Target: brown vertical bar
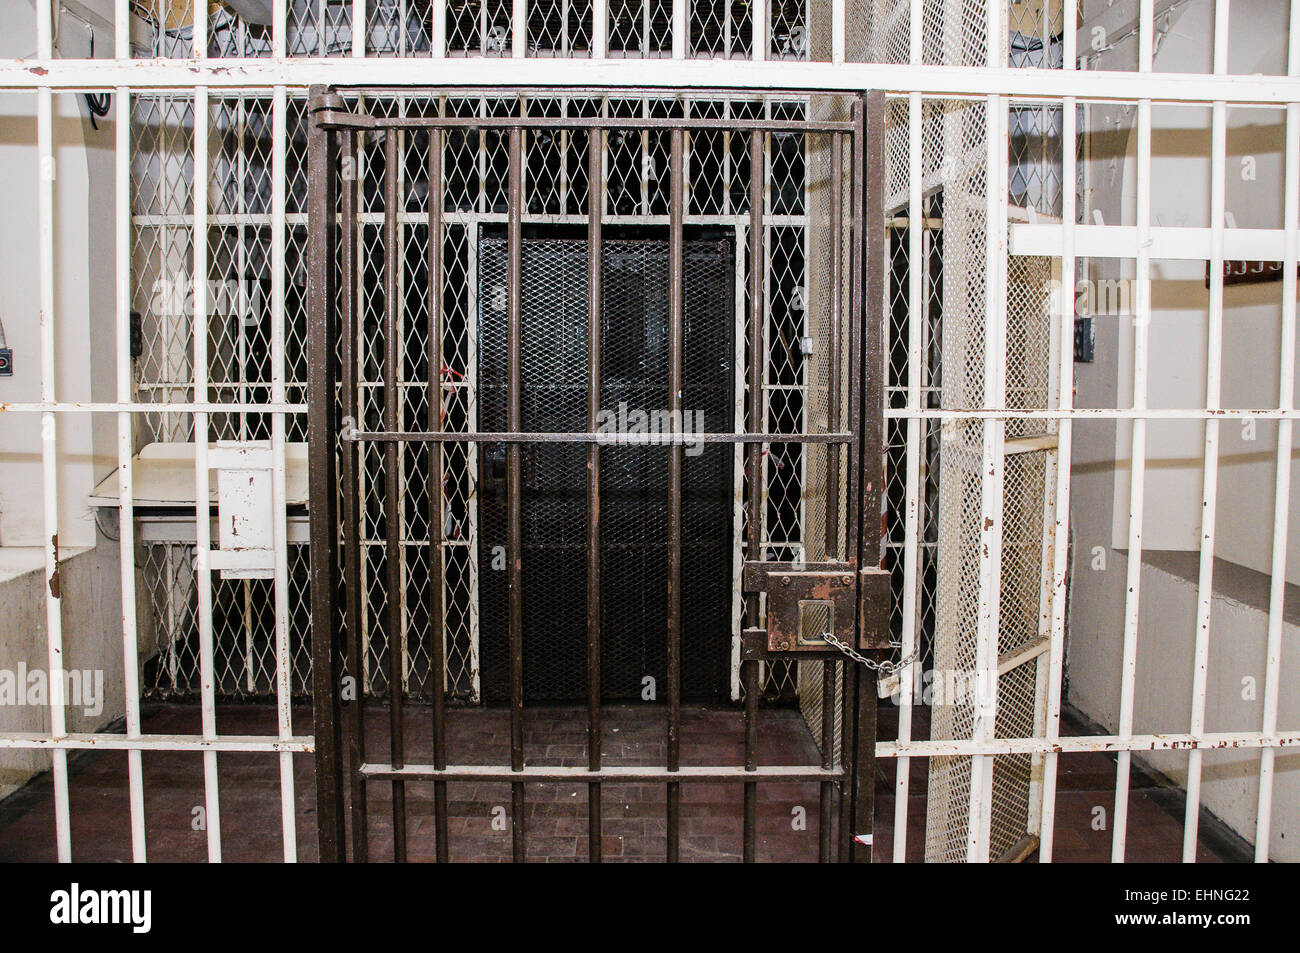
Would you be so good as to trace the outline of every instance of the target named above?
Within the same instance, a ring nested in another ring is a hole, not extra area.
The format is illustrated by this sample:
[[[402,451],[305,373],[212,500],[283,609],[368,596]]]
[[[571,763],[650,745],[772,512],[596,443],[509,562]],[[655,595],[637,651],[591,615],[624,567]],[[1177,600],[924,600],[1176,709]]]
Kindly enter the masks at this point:
[[[841,430],[841,368],[842,356],[841,339],[843,327],[842,315],[843,249],[843,137],[840,132],[832,135],[830,228],[831,240],[831,303],[830,337],[828,352],[829,370],[828,417],[830,430]],[[831,444],[827,446],[826,529],[826,553],[829,560],[837,559],[839,552],[840,509],[839,504],[839,476],[840,462],[843,458],[842,445]]]
[[[849,430],[852,436],[848,449],[847,509],[845,553],[861,560],[859,545],[863,520],[869,518],[863,499],[861,444],[862,425],[861,382],[864,371],[861,352],[863,313],[862,280],[865,271],[866,239],[862,228],[861,209],[864,170],[862,160],[864,141],[863,102],[859,96],[852,105],[853,132],[851,136],[850,231],[851,239],[849,321],[849,356],[853,365],[848,376],[849,396]],[[852,859],[855,812],[858,703],[858,663],[846,660],[842,666],[841,682],[843,694],[840,762],[843,774],[839,781],[840,806],[838,840],[838,860],[846,862]]]
[[[347,703],[351,781],[352,853],[355,862],[362,863],[368,859],[367,785],[359,770],[365,759],[365,647],[363,643],[360,573],[359,457],[362,445],[352,440],[341,443],[344,572],[345,576],[345,624],[348,635],[347,652],[347,671],[353,680],[354,699]],[[357,324],[356,305],[357,245],[357,190],[356,133],[344,130],[342,155],[343,181],[341,204],[342,234],[340,269],[342,277],[340,346],[341,366],[340,396],[344,418],[353,428],[362,426],[357,391]]]
[[[587,517],[587,594],[588,766],[593,771],[601,768],[601,683],[600,468],[599,444],[588,444]],[[601,377],[602,243],[602,222],[604,198],[603,165],[604,133],[594,127],[589,133],[588,149],[589,215],[588,244],[588,431],[594,432],[598,429]],[[601,784],[592,781],[588,786],[589,830],[589,862],[601,862]]]
[[[748,230],[750,305],[748,372],[749,403],[747,429],[752,433],[764,432],[763,365],[764,280],[765,275],[763,214],[765,203],[763,131],[755,129],[750,133],[750,220]],[[761,459],[762,445],[750,442],[747,447],[749,473],[746,507],[746,558],[754,562],[763,560],[761,540]],[[757,728],[759,693],[759,661],[752,659],[741,659],[741,675],[745,698],[745,769],[751,771],[757,769]],[[755,852],[757,801],[757,782],[744,782],[743,861],[752,863]],[[755,592],[746,595],[747,626],[757,628],[760,624],[759,598]]]
[[[669,772],[680,769],[681,595],[682,445],[675,441],[669,448],[668,469],[669,494],[667,516],[668,535],[667,632],[668,725],[667,744],[667,765]],[[670,199],[669,278],[670,284],[668,385],[670,418],[675,432],[681,430],[683,344],[684,340],[683,289],[683,168],[684,134],[682,128],[673,128],[670,134]],[[680,781],[667,784],[667,860],[674,863],[679,859],[680,831]]]
[[[309,126],[309,215],[314,227],[309,230],[308,349],[308,395],[310,564],[313,679],[313,719],[319,856],[322,862],[338,862],[344,860],[344,817],[342,788],[340,694],[340,656],[336,649],[336,599],[338,568],[334,553],[336,518],[335,439],[335,371],[332,357],[331,316],[333,306],[335,233],[331,220],[334,212],[336,148],[335,137],[320,125],[315,114],[333,96],[317,85],[310,90],[312,120]]]
[[[879,518],[883,476],[883,324],[884,258],[878,251],[883,233],[883,193],[884,93],[875,89],[866,94],[865,130],[858,133],[858,146],[854,152],[855,180],[860,184],[854,199],[855,226],[861,237],[855,245],[864,259],[854,266],[855,310],[863,315],[862,372],[854,377],[861,379],[861,528],[859,568],[863,571],[881,566],[882,546]],[[853,828],[855,835],[852,857],[856,863],[872,861],[876,727],[876,672],[858,664],[855,794]],[[863,120],[859,110],[858,121],[860,128]]]
[[[508,598],[509,675],[511,700],[510,721],[511,769],[521,772],[524,766],[523,697],[522,566],[522,491],[520,443],[510,443],[507,448]],[[507,399],[507,430],[514,432],[522,431],[521,399],[522,379],[521,353],[522,335],[522,238],[523,170],[522,129],[515,125],[509,132],[509,186],[508,261],[509,303],[507,353],[508,392]],[[523,781],[512,782],[512,845],[514,862],[523,862],[525,858],[525,795]]]
[[[441,770],[446,768],[445,670],[445,643],[443,587],[444,460],[442,443],[428,445],[429,459],[429,531],[428,550],[429,572],[429,615],[432,638],[431,655],[432,731],[434,767]],[[429,271],[428,342],[428,387],[429,429],[439,434],[443,429],[443,303],[442,290],[443,268],[443,131],[431,127],[428,146],[428,267]],[[435,856],[439,863],[448,861],[447,789],[445,780],[434,781],[435,817]]]
[[[399,469],[398,442],[385,442],[384,504],[386,585],[387,589],[385,624],[389,656],[390,754],[393,768],[404,766],[403,711],[404,662],[402,620],[401,526],[402,516],[399,493]],[[384,196],[385,311],[384,426],[390,433],[399,431],[397,370],[401,355],[401,305],[398,299],[397,271],[400,266],[398,218],[399,209],[398,180],[398,130],[389,129],[385,134]],[[400,863],[406,860],[406,820],[404,781],[392,781],[394,861]]]
[[[836,689],[836,660],[825,657],[821,662],[822,672],[821,765],[824,770],[833,769],[835,762],[834,725],[834,708]],[[825,781],[820,784],[819,799],[819,862],[828,863],[832,858],[833,795],[835,784],[830,781]]]
[[[830,430],[842,430],[841,379],[843,314],[843,134],[834,133],[831,140],[830,207],[831,265],[829,366],[828,421]],[[839,535],[841,514],[839,477],[841,461],[845,456],[841,445],[830,443],[827,447],[826,528],[825,548],[828,561],[839,558]],[[828,770],[834,766],[834,721],[836,677],[836,662],[827,658],[822,663],[822,767]],[[831,860],[833,783],[828,781],[820,785],[819,858],[822,863]]]

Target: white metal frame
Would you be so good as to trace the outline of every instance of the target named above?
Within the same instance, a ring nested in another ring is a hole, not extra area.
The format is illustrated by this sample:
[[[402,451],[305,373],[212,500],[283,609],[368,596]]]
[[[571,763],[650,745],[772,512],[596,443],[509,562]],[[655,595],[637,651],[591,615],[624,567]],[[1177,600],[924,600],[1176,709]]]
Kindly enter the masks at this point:
[[[1124,859],[1132,753],[1188,749],[1190,758],[1184,859],[1195,858],[1202,751],[1231,747],[1261,750],[1255,858],[1267,861],[1276,750],[1300,746],[1300,732],[1278,730],[1282,620],[1290,482],[1290,442],[1297,411],[1293,387],[1300,193],[1300,16],[1291,20],[1289,65],[1285,77],[1226,73],[1227,2],[1216,3],[1214,73],[1164,74],[1153,71],[1153,0],[1139,0],[1138,71],[1078,71],[1075,30],[1065,30],[1065,67],[1059,71],[1004,68],[991,53],[1000,40],[1001,4],[989,4],[990,57],[984,66],[938,66],[921,62],[921,0],[911,0],[909,63],[843,63],[847,28],[843,0],[833,0],[830,62],[768,62],[768,17],[758,16],[751,60],[699,59],[686,56],[684,0],[676,0],[670,81],[679,88],[850,90],[880,88],[911,103],[909,214],[921,219],[919,107],[923,97],[983,98],[989,117],[988,287],[1001,288],[1007,242],[1012,253],[1058,256],[1067,280],[1078,258],[1099,251],[1134,260],[1137,274],[1133,402],[1128,408],[1082,409],[1072,406],[1072,357],[1062,345],[1054,407],[1015,411],[1004,408],[1000,339],[989,349],[984,407],[926,410],[920,404],[918,320],[913,319],[907,405],[886,415],[908,421],[904,652],[914,644],[920,434],[925,419],[982,420],[986,470],[982,498],[988,553],[981,563],[978,669],[986,693],[995,693],[1003,426],[1012,418],[1059,421],[1045,731],[1042,737],[994,738],[991,709],[982,711],[973,738],[936,741],[912,741],[905,716],[898,740],[877,745],[877,756],[899,759],[896,859],[905,856],[906,765],[911,758],[950,755],[974,759],[968,859],[988,860],[987,781],[995,754],[1036,753],[1043,755],[1042,859],[1051,859],[1059,754],[1088,751],[1116,751],[1118,764],[1112,856]],[[605,1],[597,0],[591,59],[527,57],[521,38],[527,0],[514,0],[515,42],[511,57],[446,59],[441,28],[432,59],[367,58],[364,31],[354,31],[352,57],[286,57],[285,0],[275,0],[271,56],[246,59],[207,59],[207,1],[194,3],[192,58],[131,59],[128,0],[115,0],[115,57],[104,60],[56,59],[52,45],[53,0],[37,0],[37,57],[0,62],[0,89],[34,92],[37,107],[39,276],[41,319],[41,400],[6,405],[4,412],[41,415],[47,576],[58,572],[57,428],[63,414],[109,413],[117,415],[122,568],[122,645],[126,663],[127,722],[125,735],[81,735],[66,731],[60,674],[63,643],[60,596],[55,588],[46,593],[47,643],[51,689],[49,732],[0,735],[0,747],[51,750],[59,860],[71,860],[67,751],[84,747],[128,751],[133,857],[144,861],[146,820],[139,755],[146,750],[203,752],[210,860],[221,859],[217,758],[221,751],[274,752],[280,757],[285,859],[296,858],[291,753],[311,750],[312,738],[293,735],[289,711],[286,639],[286,530],[282,517],[276,527],[277,732],[263,737],[221,736],[213,703],[207,436],[209,414],[250,409],[208,400],[205,334],[195,333],[194,397],[167,410],[193,416],[195,426],[199,616],[203,670],[201,735],[143,735],[138,704],[131,464],[133,415],[156,412],[157,405],[132,401],[125,354],[129,317],[129,144],[124,121],[117,124],[117,401],[86,403],[60,401],[55,389],[56,341],[52,103],[55,91],[113,91],[120,117],[131,95],[141,90],[189,90],[200,118],[214,89],[271,92],[282,167],[286,92],[316,83],[517,87],[572,85],[588,88],[663,85],[665,74],[658,61],[608,56]],[[1105,419],[1133,421],[1133,475],[1129,505],[1129,562],[1119,729],[1114,735],[1062,737],[1060,729],[1072,423]],[[1135,735],[1133,718],[1140,597],[1145,437],[1149,420],[1205,420],[1204,513],[1192,716],[1188,732]],[[1258,731],[1206,732],[1205,702],[1219,422],[1225,419],[1277,419],[1279,434],[1263,721]],[[1276,408],[1218,409],[1219,341],[1222,330],[1222,281],[1211,289],[1207,406],[1156,410],[1146,406],[1152,257],[1208,260],[1215,275],[1225,257],[1283,261],[1282,375]],[[1152,103],[1203,104],[1213,108],[1213,215],[1209,229],[1162,227],[1150,221]],[[1134,103],[1137,107],[1137,226],[1078,225],[1074,196],[1076,108],[1084,100]],[[1224,118],[1228,106],[1286,108],[1285,221],[1281,230],[1223,228]],[[1007,227],[1005,121],[1008,99],[1064,106],[1064,213],[1062,221]],[[277,448],[276,490],[282,500],[285,415],[305,413],[305,405],[285,401],[282,345],[276,352],[272,401],[257,408],[271,415]],[[276,274],[283,270],[285,216],[282,184],[276,197],[275,242]],[[207,123],[194,123],[195,182],[205,182]],[[924,304],[918,272],[908,287],[911,313],[920,316]],[[196,188],[193,228],[207,223],[206,191]],[[1006,332],[995,294],[988,305],[988,327]],[[206,241],[193,248],[194,275],[207,271]],[[195,281],[195,314],[206,313],[206,284]],[[283,279],[274,291],[276,320],[283,320]],[[1077,22],[1077,0],[1064,0],[1066,24]],[[1072,314],[1062,308],[1060,338],[1068,342]],[[365,0],[353,0],[353,22],[365,23]],[[912,255],[919,261],[922,229],[912,229]],[[904,714],[913,703],[909,680],[903,679]]]

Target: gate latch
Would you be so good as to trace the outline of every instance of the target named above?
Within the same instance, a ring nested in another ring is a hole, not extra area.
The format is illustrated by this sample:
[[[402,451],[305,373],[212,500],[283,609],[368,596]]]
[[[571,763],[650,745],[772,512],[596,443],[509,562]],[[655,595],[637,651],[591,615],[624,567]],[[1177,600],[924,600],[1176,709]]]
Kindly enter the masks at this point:
[[[766,630],[745,630],[751,648],[781,653],[835,653],[840,650],[825,637],[829,633],[838,643],[868,650],[888,647],[889,576],[885,571],[877,569],[861,571],[851,563],[745,562],[742,581],[743,592],[766,594]],[[860,636],[855,636],[855,625],[860,626]]]

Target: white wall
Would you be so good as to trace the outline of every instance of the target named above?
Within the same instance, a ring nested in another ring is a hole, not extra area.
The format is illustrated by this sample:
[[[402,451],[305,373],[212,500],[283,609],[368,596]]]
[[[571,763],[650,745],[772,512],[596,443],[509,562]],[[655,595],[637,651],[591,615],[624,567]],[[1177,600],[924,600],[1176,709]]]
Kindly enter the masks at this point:
[[[54,95],[56,289],[55,293],[56,395],[61,400],[112,400],[114,392],[113,173],[114,113],[99,121],[99,131],[90,128],[83,98],[75,94]],[[0,379],[0,402],[40,400],[40,345],[37,224],[36,94],[0,94],[0,262],[0,315],[14,359],[14,376]],[[60,545],[93,546],[96,534],[86,497],[97,481],[115,468],[114,421],[110,415],[63,414],[59,422]],[[40,421],[36,414],[0,413],[0,546],[43,546]],[[34,18],[31,0],[0,0],[0,56],[27,56],[33,52]],[[82,23],[65,15],[59,30],[59,48],[71,56],[87,55],[89,33]],[[112,36],[96,32],[96,55],[112,54]]]

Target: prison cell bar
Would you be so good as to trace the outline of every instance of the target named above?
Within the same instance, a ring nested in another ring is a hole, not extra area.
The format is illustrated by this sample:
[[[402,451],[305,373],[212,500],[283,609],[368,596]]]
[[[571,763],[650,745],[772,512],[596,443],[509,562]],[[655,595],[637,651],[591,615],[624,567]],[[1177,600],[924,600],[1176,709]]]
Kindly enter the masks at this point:
[[[998,655],[1005,470],[1005,420],[991,418],[983,421],[982,447],[979,579],[974,670],[977,688],[971,737],[985,742],[994,736],[998,694]],[[990,96],[985,106],[987,165],[985,260],[985,347],[983,377],[983,404],[994,407],[1006,405],[1006,307],[1005,300],[1007,197],[1006,187],[1008,104],[1004,97]],[[994,757],[980,754],[972,759],[967,834],[967,861],[988,862],[990,855]]]
[[[884,259],[872,239],[883,240],[884,93],[874,89],[855,102],[852,217],[854,258],[850,289],[854,355],[860,355],[860,372],[850,375],[850,400],[854,415],[850,429],[855,436],[852,458],[858,461],[856,475],[850,479],[850,552],[857,552],[859,574],[878,570],[882,563],[882,536],[878,521],[883,491],[883,386],[885,366],[883,319],[885,286]],[[848,859],[869,864],[873,855],[874,791],[877,733],[877,669],[866,665],[846,662],[846,679],[853,687],[854,715],[850,721],[854,739],[851,827],[840,840],[852,833]]]
[[[1277,726],[1291,480],[1292,423],[1288,418],[1278,424],[1275,471],[1274,525],[1270,569],[1271,573],[1268,615],[1261,731],[1267,735],[1275,734]],[[1300,105],[1293,103],[1286,105],[1286,129],[1283,214],[1284,234],[1282,305],[1280,356],[1279,407],[1289,409],[1294,405],[1298,236],[1300,221]],[[1275,750],[1265,747],[1261,752],[1257,806],[1255,848],[1255,862],[1266,863],[1269,859]],[[1300,76],[1300,17],[1291,17],[1289,38],[1288,75]]]
[[[667,479],[668,483],[667,530],[668,538],[667,573],[667,678],[668,684],[667,767],[670,774],[680,769],[681,723],[681,600],[682,446],[676,442],[669,447]],[[669,361],[667,378],[670,419],[674,433],[679,433],[681,426],[684,330],[683,299],[683,131],[676,127],[670,134],[669,321]],[[666,856],[669,863],[679,860],[680,836],[680,785],[669,780],[666,793],[667,837]]]
[[[1067,609],[1073,419],[1066,417],[1059,420],[1057,436],[1057,471],[1055,492],[1048,662],[1048,678],[1044,733],[1049,741],[1059,740],[1064,666],[1065,616]],[[1062,245],[1059,293],[1051,317],[1062,324],[1057,337],[1059,369],[1057,376],[1057,407],[1066,412],[1073,408],[1074,361],[1072,344],[1075,313],[1073,298],[1076,268],[1075,231],[1077,220],[1077,191],[1073,188],[1062,188]],[[1050,864],[1053,856],[1058,763],[1058,753],[1049,750],[1043,758],[1042,804],[1039,819],[1039,860]],[[1068,96],[1062,104],[1062,183],[1075,183],[1077,170],[1077,100]],[[1063,32],[1063,69],[1077,69],[1076,30],[1066,28]],[[1064,0],[1063,23],[1077,23],[1079,0]]]
[[[522,498],[521,457],[519,444],[512,443],[507,446],[507,564],[509,597],[508,618],[510,702],[510,743],[512,772],[521,772],[524,767],[524,723],[522,581]],[[509,292],[507,338],[507,426],[516,432],[522,428],[521,400],[522,380],[522,281],[523,129],[514,125],[509,131],[509,175],[508,276]],[[525,860],[525,789],[522,780],[512,783],[512,849],[514,862]]]
[[[205,412],[195,412],[194,417],[196,526],[195,561],[199,647],[202,734],[206,740],[216,736],[212,621],[211,546],[208,446],[209,415]],[[194,395],[208,397],[207,269],[208,265],[207,228],[208,195],[209,93],[206,88],[195,88],[193,141],[194,141],[192,202],[194,211],[192,288]],[[205,818],[209,861],[221,861],[221,852],[217,757],[215,750],[204,753]],[[196,18],[195,37],[200,35],[200,25]]]
[[[338,560],[332,555],[337,542],[335,383],[336,367],[332,348],[331,317],[337,281],[335,266],[338,231],[334,225],[338,139],[310,115],[308,130],[308,208],[313,221],[321,224],[308,232],[308,306],[307,310],[309,487],[311,648],[316,801],[319,857],[323,863],[343,860],[345,845],[342,779],[341,657],[336,648],[335,596],[339,579]],[[312,88],[308,113],[323,105],[324,88]],[[358,679],[356,717],[362,717],[360,672],[351,672]],[[343,293],[344,319],[354,313],[350,296]]]
[[[841,376],[843,317],[843,168],[843,133],[834,133],[831,138],[830,198],[831,282],[828,400],[828,429],[837,429],[842,425]],[[827,559],[839,559],[840,518],[839,487],[840,466],[844,455],[839,445],[827,445],[825,547]],[[834,658],[822,659],[821,716],[821,764],[824,770],[833,769],[835,758],[835,712],[836,678],[840,666]],[[831,861],[834,784],[828,781],[822,784],[819,793],[819,861],[825,863]]]
[[[388,644],[388,666],[390,759],[399,768],[404,762],[404,719],[405,659],[402,608],[401,533],[402,513],[399,490],[398,442],[385,444],[384,465],[385,566],[387,591],[385,627]],[[385,134],[385,160],[383,176],[385,220],[384,245],[385,352],[383,386],[385,427],[396,430],[399,420],[397,380],[402,324],[402,308],[398,296],[398,227],[396,213],[399,201],[398,178],[398,130],[390,129]],[[392,803],[394,860],[402,864],[406,859],[406,810],[404,784],[399,778],[392,782]]]
[[[292,667],[289,639],[289,595],[286,490],[286,423],[284,413],[271,415],[273,553],[277,736],[282,739],[292,738]],[[287,89],[278,85],[272,94],[272,143],[271,316],[271,398],[282,404],[285,400],[285,229],[287,110]],[[286,862],[297,862],[297,843],[292,753],[280,752],[279,757],[283,854]],[[276,17],[282,27],[284,18],[284,0],[275,0]]]
[[[59,513],[57,441],[58,433],[57,416],[46,411],[41,420],[41,465],[42,481],[44,576],[50,583],[44,587],[50,732],[55,738],[66,734],[61,589],[59,582]],[[54,229],[55,199],[54,194],[55,164],[53,133],[53,97],[51,89],[43,88],[37,91],[36,114],[37,123],[38,287],[40,318],[40,395],[43,402],[56,401],[56,335]],[[66,751],[52,752],[57,860],[71,862],[70,808]],[[37,49],[47,58],[52,56],[53,34],[52,10],[49,4],[37,3]]]
[[[358,584],[352,582],[361,578],[361,532],[359,474],[361,446],[341,440],[339,456],[341,471],[344,575],[346,582],[344,601],[347,670],[353,686],[353,698],[345,700],[344,712],[349,728],[348,750],[350,769],[352,856],[357,863],[368,860],[368,791],[359,774],[360,765],[366,761],[365,700],[367,693],[366,649]],[[362,420],[358,393],[357,314],[356,277],[360,266],[357,251],[358,184],[360,179],[356,134],[349,131],[337,136],[341,143],[340,233],[339,268],[344,279],[338,291],[340,332],[340,405],[344,420]],[[329,538],[335,539],[331,528]]]
[[[433,759],[435,767],[445,768],[447,759],[445,704],[445,626],[443,594],[444,572],[443,527],[445,518],[443,445],[435,444],[428,447],[429,458],[429,615],[432,639],[430,664],[431,670]],[[428,396],[428,430],[443,431],[443,224],[443,135],[440,129],[430,129],[428,144],[428,256],[429,282],[428,333],[429,345]],[[444,782],[435,783],[435,856],[439,863],[448,861],[447,789]]]
[[[747,430],[757,433],[765,428],[766,403],[763,387],[763,328],[766,319],[764,285],[768,269],[758,266],[764,259],[765,237],[763,219],[766,208],[764,181],[765,163],[764,134],[757,129],[750,132],[750,161],[748,250],[750,284],[749,353],[748,373],[749,409]],[[749,443],[748,448],[748,477],[745,520],[746,530],[746,559],[754,561],[762,560],[762,504],[761,443]],[[759,661],[742,657],[740,662],[744,709],[745,769],[751,773],[757,768],[757,728],[759,685]],[[743,861],[753,862],[757,807],[756,784],[748,781],[743,788]],[[745,595],[746,625],[756,629],[761,623],[759,594],[752,592]]]
[[[132,415],[128,412],[116,413],[118,478],[120,589],[122,626],[123,678],[126,737],[140,739],[141,735],[135,559],[133,440]],[[118,404],[131,402],[130,334],[131,308],[130,128],[131,102],[129,88],[120,87],[115,90],[114,175],[115,190],[114,201],[115,269],[116,397]],[[132,859],[139,864],[147,860],[142,761],[142,752],[137,747],[127,752],[129,802],[131,821]],[[129,37],[123,32],[115,30],[114,49],[116,58],[130,57]],[[128,17],[128,0],[115,0],[115,20],[124,23]]]
[[[1142,534],[1146,456],[1146,418],[1136,418],[1132,427],[1125,614],[1122,656],[1119,734],[1127,738],[1133,731],[1143,541]],[[1136,204],[1137,246],[1135,264],[1137,286],[1133,322],[1134,333],[1132,406],[1136,409],[1146,409],[1151,307],[1151,256],[1149,245],[1151,226],[1151,99],[1139,99],[1137,115]],[[1113,817],[1112,862],[1123,862],[1125,850],[1131,759],[1129,750],[1118,753]],[[1139,0],[1139,71],[1151,72],[1153,59],[1153,0]]]
[[[1204,423],[1203,473],[1196,617],[1194,633],[1193,676],[1189,733],[1197,735],[1204,731],[1208,679],[1218,485],[1219,421],[1211,416]],[[1211,238],[1206,353],[1206,409],[1217,410],[1221,404],[1224,244],[1226,193],[1226,104],[1218,100],[1212,105],[1210,219]],[[1202,780],[1202,751],[1194,748],[1188,755],[1182,859],[1186,864],[1196,860]],[[1217,75],[1227,74],[1230,0],[1214,0],[1213,72]]]
[[[601,730],[601,655],[600,468],[599,444],[590,444],[587,449],[587,690],[588,715],[587,740],[589,770],[599,771],[602,763]],[[588,402],[587,426],[589,431],[597,430],[600,410],[601,364],[601,318],[603,298],[602,263],[602,224],[605,197],[603,169],[606,138],[601,130],[593,129],[588,132]],[[588,784],[588,859],[593,863],[602,861],[602,810],[600,781]]]

